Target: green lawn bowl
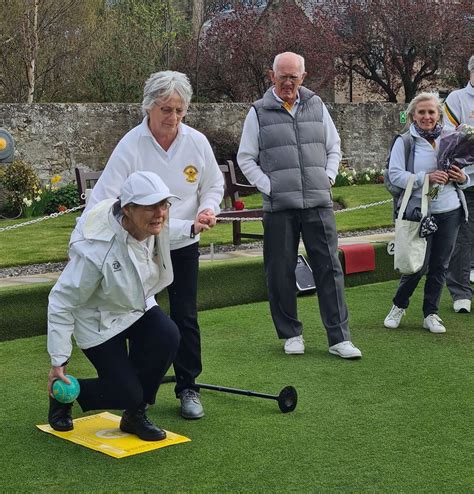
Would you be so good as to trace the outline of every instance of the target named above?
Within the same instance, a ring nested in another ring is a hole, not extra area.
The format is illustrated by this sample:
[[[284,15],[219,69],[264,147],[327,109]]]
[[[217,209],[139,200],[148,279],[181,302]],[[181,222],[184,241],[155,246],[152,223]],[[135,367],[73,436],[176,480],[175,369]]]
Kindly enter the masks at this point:
[[[70,375],[65,376],[70,380],[71,384],[68,384],[63,381],[59,379],[54,382],[52,388],[53,395],[55,399],[61,403],[71,403],[76,400],[80,392],[80,386],[78,380],[74,377]]]

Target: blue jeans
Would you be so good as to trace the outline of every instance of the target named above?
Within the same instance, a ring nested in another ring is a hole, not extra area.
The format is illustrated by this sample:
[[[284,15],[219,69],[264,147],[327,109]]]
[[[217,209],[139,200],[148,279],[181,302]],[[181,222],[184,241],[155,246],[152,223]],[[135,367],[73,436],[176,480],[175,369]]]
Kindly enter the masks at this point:
[[[429,315],[438,313],[440,299],[443,287],[445,283],[447,271],[452,253],[454,249],[459,228],[464,218],[464,214],[461,207],[453,211],[433,215],[438,226],[438,230],[427,238],[427,248],[426,255],[423,267],[420,271],[411,275],[403,275],[400,280],[399,286],[395,295],[393,302],[397,307],[405,309],[409,306],[409,300],[417,286],[422,276],[426,274],[426,280],[424,288],[423,313],[425,318]]]

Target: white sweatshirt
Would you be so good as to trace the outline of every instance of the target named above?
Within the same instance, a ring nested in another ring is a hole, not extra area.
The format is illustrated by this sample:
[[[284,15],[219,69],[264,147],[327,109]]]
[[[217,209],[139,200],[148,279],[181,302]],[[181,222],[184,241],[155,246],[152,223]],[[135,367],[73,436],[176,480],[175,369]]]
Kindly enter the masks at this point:
[[[119,197],[121,185],[130,174],[136,171],[151,171],[157,173],[169,188],[172,194],[178,196],[181,200],[176,200],[170,210],[170,233],[171,251],[198,242],[199,236],[190,239],[191,227],[198,213],[208,208],[218,215],[224,191],[224,180],[207,138],[200,132],[182,123],[178,126],[178,134],[168,151],[164,150],[155,139],[148,127],[148,117],[144,117],[142,123],[127,133],[116,146],[87,203],[86,212],[101,200]]]
[[[455,130],[456,127],[462,123],[474,125],[474,88],[469,81],[466,87],[458,90],[452,91],[445,100],[444,108],[444,122],[445,128]]]

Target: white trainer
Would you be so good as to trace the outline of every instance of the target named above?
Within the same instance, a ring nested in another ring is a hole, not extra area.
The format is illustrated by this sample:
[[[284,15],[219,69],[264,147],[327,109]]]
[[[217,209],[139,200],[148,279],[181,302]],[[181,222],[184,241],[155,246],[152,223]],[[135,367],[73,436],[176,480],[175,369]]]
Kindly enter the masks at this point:
[[[471,311],[471,300],[467,299],[460,299],[453,302],[453,308],[456,313],[470,313]]]
[[[470,274],[470,283],[474,283],[474,269],[471,269]]]
[[[440,317],[436,314],[431,314],[424,318],[423,325],[424,328],[429,330],[431,333],[435,333],[439,334],[447,332],[446,331],[446,329],[442,323],[443,322]]]
[[[391,329],[395,329],[399,327],[402,318],[405,314],[405,309],[400,308],[395,305],[393,305],[389,313],[386,317],[384,321],[384,326],[387,328]]]
[[[342,358],[349,359],[358,358],[362,357],[362,352],[349,341],[343,341],[339,343],[330,347],[329,348],[329,353],[336,355]]]
[[[287,339],[284,346],[284,350],[286,354],[304,354],[305,347],[304,344],[304,340],[302,335],[301,335]]]

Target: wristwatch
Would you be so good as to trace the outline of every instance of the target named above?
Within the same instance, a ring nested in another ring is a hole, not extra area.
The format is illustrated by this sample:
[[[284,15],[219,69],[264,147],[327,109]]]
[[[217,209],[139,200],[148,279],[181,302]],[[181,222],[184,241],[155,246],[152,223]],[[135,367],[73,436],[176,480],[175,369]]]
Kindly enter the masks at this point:
[[[191,227],[190,234],[190,238],[193,238],[191,239],[195,238],[195,231],[194,224],[192,224]]]

